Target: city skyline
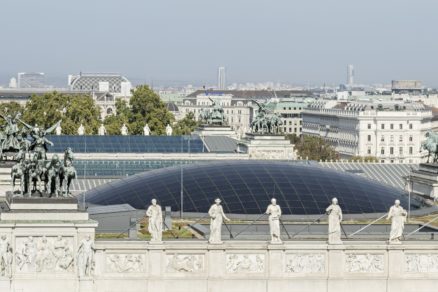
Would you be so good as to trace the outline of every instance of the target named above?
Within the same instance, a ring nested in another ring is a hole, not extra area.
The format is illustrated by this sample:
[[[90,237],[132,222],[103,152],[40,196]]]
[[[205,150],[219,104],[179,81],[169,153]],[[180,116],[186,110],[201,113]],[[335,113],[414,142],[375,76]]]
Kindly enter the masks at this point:
[[[294,1],[246,1],[214,3],[205,4],[201,1],[169,1],[165,3],[144,3],[140,1],[119,2],[115,1],[93,1],[77,0],[74,4],[47,0],[38,2],[5,0],[0,5],[3,11],[8,11],[0,21],[1,27],[9,27],[2,35],[11,45],[2,47],[0,57],[0,84],[6,85],[19,72],[46,72],[47,79],[66,84],[66,75],[82,72],[117,72],[127,76],[134,83],[178,83],[215,84],[217,79],[217,67],[222,66],[227,68],[227,83],[274,81],[295,84],[339,84],[345,82],[345,66],[353,63],[355,70],[355,81],[359,84],[388,83],[394,79],[421,79],[426,86],[438,87],[438,59],[434,57],[438,47],[438,42],[433,40],[434,30],[433,20],[438,4],[431,1],[422,1],[413,5],[411,1],[370,1],[358,3],[342,0],[331,3],[324,1],[308,1],[311,3],[291,3]]]

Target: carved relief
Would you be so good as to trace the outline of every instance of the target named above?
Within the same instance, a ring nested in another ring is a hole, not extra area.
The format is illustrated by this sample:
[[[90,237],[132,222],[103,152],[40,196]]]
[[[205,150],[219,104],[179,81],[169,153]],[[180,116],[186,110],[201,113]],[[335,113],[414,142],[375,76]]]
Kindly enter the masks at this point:
[[[259,273],[264,272],[265,268],[265,255],[261,254],[228,254],[226,257],[226,269],[228,273],[234,273],[238,272],[249,273]]]
[[[13,258],[12,253],[12,248],[10,243],[6,235],[1,235],[0,240],[0,277],[9,277],[11,276],[12,258]]]
[[[129,273],[142,272],[144,271],[144,255],[138,254],[112,254],[106,256],[106,266],[108,272],[125,273]]]
[[[345,268],[347,272],[356,273],[380,273],[384,271],[384,254],[347,254],[345,260]]]
[[[66,238],[61,236],[55,237],[34,237],[30,236],[26,238],[16,238],[16,244],[17,248],[15,253],[17,269],[18,272],[35,272],[39,273],[44,272],[72,272],[74,264],[73,247],[73,238],[71,237]]]
[[[323,273],[325,270],[325,263],[326,259],[324,254],[301,254],[298,253],[294,254],[288,254],[286,257],[286,273]]]
[[[419,273],[437,273],[438,271],[438,254],[406,254],[405,257],[406,268],[406,272]]]
[[[167,254],[167,260],[166,271],[169,272],[194,273],[200,272],[204,271],[204,255],[184,254]]]

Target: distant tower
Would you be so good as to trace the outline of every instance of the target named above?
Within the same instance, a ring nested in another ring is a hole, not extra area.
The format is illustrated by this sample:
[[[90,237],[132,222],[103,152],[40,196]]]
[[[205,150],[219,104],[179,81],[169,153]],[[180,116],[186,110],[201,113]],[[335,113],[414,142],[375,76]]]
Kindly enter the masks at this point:
[[[9,88],[17,88],[17,82],[16,78],[12,77],[9,82]]]
[[[352,86],[354,83],[354,69],[353,65],[349,64],[347,67],[347,85]]]
[[[226,88],[226,74],[225,67],[219,67],[218,70],[218,89],[221,90],[225,90]]]

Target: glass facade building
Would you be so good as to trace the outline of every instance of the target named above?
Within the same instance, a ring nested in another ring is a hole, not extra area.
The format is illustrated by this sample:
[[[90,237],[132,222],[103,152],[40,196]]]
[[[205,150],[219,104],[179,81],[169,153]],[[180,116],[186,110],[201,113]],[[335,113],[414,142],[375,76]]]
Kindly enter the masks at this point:
[[[183,188],[184,211],[206,213],[216,197],[222,198],[225,213],[246,214],[260,214],[264,212],[272,197],[276,198],[284,214],[320,214],[324,213],[332,198],[337,197],[344,213],[349,214],[374,213],[386,212],[396,199],[400,200],[402,205],[407,209],[408,200],[407,196],[403,191],[365,178],[358,175],[347,173],[321,167],[317,165],[295,162],[247,161],[220,161],[216,162],[190,164],[153,170],[135,175],[100,186],[84,194],[87,202],[92,204],[107,205],[127,203],[137,209],[144,209],[150,202],[152,198],[156,198],[162,206],[171,206],[174,211],[180,210],[181,184]],[[411,208],[415,209],[419,207],[418,202],[412,201]]]

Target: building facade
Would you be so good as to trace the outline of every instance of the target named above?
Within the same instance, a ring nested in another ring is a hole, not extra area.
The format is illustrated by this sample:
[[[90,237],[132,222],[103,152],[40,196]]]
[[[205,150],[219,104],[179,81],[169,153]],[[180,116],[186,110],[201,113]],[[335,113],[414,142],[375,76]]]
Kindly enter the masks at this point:
[[[17,87],[20,88],[43,88],[47,87],[45,83],[45,74],[41,72],[30,72],[32,73],[26,72],[22,72],[17,74]]]
[[[210,98],[222,106],[224,110],[228,124],[239,134],[243,134],[250,131],[250,125],[253,119],[253,116],[257,114],[258,107],[254,101],[261,103],[270,103],[269,108],[282,116],[284,125],[283,130],[288,133],[293,133],[297,128],[297,135],[301,132],[299,125],[300,123],[300,113],[304,108],[305,103],[290,102],[290,99],[297,97],[305,97],[310,96],[310,93],[305,91],[289,90],[279,91],[275,92],[266,90],[234,90],[212,91],[198,90],[183,99],[182,104],[178,105],[182,117],[192,111],[195,115],[196,119],[199,119],[199,115],[202,110],[211,106],[212,102]],[[283,98],[288,101],[282,102]]]
[[[346,157],[359,156],[363,157],[372,156],[377,158],[380,163],[418,163],[422,161],[425,154],[420,151],[421,143],[425,138],[426,131],[431,129],[432,123],[432,110],[420,103],[407,103],[390,101],[382,103],[370,102],[353,102],[319,101],[309,105],[303,113],[303,135],[319,136],[334,146],[335,150],[339,152],[341,156]]]

